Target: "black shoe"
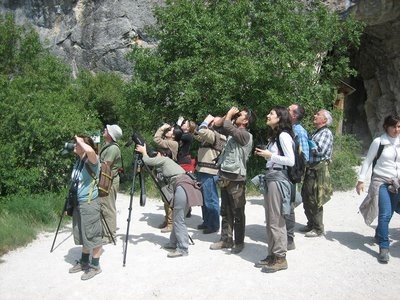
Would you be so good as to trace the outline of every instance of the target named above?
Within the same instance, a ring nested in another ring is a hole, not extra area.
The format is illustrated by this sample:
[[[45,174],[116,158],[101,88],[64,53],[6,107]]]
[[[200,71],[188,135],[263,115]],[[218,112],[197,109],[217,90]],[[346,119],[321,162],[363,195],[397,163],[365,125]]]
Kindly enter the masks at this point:
[[[379,254],[378,256],[378,260],[380,263],[384,263],[384,264],[388,263],[389,259],[389,249],[385,248],[380,248]]]
[[[203,224],[201,224],[197,226],[197,229],[201,230],[206,229],[208,228]]]
[[[219,231],[219,229],[215,230],[207,228],[206,227],[203,231],[204,234],[209,234],[214,233]]]
[[[245,245],[243,244],[245,243],[240,243],[242,244],[235,244],[231,250],[232,255],[233,254],[237,254],[241,252],[243,250]]]
[[[305,226],[304,226],[300,228],[299,229],[300,232],[308,232],[312,230],[313,228],[307,225]]]
[[[295,247],[294,238],[292,237],[288,237],[287,244],[287,249],[288,251],[293,250],[297,247]]]

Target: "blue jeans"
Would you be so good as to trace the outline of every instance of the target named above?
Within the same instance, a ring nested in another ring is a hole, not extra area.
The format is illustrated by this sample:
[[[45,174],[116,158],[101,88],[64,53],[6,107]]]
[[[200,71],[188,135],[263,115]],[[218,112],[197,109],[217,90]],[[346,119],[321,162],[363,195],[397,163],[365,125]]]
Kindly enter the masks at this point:
[[[219,215],[220,211],[219,204],[219,197],[218,193],[217,184],[218,176],[199,172],[197,174],[197,178],[202,184],[202,190],[203,198],[204,202],[202,208],[203,220],[203,224],[207,229],[218,231],[220,227],[220,222]]]
[[[378,225],[376,231],[379,243],[379,247],[387,249],[389,248],[389,223],[396,208],[399,202],[400,197],[400,193],[395,194],[388,191],[388,184],[382,184],[379,189],[379,204]]]

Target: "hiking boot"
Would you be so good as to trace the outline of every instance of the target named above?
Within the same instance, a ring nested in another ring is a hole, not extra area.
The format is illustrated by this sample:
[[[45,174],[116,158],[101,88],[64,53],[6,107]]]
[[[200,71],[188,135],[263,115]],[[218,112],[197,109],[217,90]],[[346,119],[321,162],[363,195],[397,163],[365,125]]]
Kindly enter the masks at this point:
[[[75,273],[79,272],[84,271],[89,268],[89,263],[84,263],[83,265],[80,261],[76,261],[76,264],[74,266],[69,269],[69,273]]]
[[[197,229],[202,230],[206,229],[207,227],[203,224],[201,224],[197,226]]]
[[[313,228],[307,225],[305,226],[304,226],[300,228],[299,229],[300,232],[308,232],[312,230]]]
[[[286,257],[275,257],[272,261],[261,269],[262,272],[267,273],[273,273],[278,271],[287,269],[288,267]]]
[[[174,251],[167,254],[167,257],[172,258],[187,256],[188,256],[188,253],[186,252],[181,251],[177,250]]]
[[[287,249],[288,251],[293,250],[297,247],[295,247],[294,238],[292,237],[288,237],[287,244]]]
[[[243,244],[245,243],[240,243],[242,244],[235,244],[231,250],[232,255],[233,254],[237,254],[241,252],[243,250],[245,245]]]
[[[389,249],[385,248],[380,248],[378,257],[378,261],[381,263],[385,263],[384,264],[388,263],[389,259]]]
[[[261,268],[271,263],[274,259],[274,255],[269,255],[264,259],[260,260],[254,264],[254,267],[259,268]]]
[[[226,242],[221,240],[221,241],[216,242],[210,245],[210,249],[213,250],[220,250],[226,248],[232,248],[233,246],[233,242]]]
[[[97,266],[89,265],[89,267],[81,277],[81,280],[87,280],[92,278],[98,274],[102,272],[102,271],[100,267],[101,266]]]
[[[161,229],[161,233],[167,233],[172,231],[172,223],[171,225],[167,225],[167,226]]]
[[[323,233],[318,233],[317,231],[313,230],[310,231],[305,234],[305,237],[313,238],[314,237],[319,237],[323,235]]]

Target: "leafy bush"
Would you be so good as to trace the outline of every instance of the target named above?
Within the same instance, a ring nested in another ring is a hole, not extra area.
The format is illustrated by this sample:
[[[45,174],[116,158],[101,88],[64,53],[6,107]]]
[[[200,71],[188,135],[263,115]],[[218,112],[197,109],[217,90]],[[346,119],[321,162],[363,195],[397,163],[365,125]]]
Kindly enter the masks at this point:
[[[330,173],[334,190],[346,191],[355,187],[357,180],[357,175],[354,167],[361,164],[360,151],[361,153],[361,144],[354,136],[350,135],[338,135],[334,137],[334,148],[333,153],[332,162],[330,166]]]

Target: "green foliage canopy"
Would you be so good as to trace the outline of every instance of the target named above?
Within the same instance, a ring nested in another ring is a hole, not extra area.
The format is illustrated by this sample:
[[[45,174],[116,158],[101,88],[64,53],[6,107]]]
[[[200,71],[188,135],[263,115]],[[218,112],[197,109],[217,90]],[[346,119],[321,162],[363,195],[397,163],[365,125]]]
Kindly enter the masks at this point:
[[[283,0],[265,1],[255,1],[245,0],[239,1],[223,0],[219,1],[180,0],[176,1],[166,1],[166,5],[156,9],[157,25],[149,29],[149,33],[158,41],[156,48],[136,46],[130,56],[134,63],[135,75],[128,91],[129,99],[136,99],[145,109],[150,108],[155,112],[155,118],[147,122],[184,115],[199,122],[209,113],[222,115],[234,104],[240,107],[249,106],[259,115],[264,115],[271,106],[278,104],[287,105],[293,102],[300,102],[312,113],[318,107],[331,108],[338,81],[354,72],[349,68],[346,52],[349,47],[359,45],[360,24],[349,19],[345,21],[317,1],[305,5],[302,1]]]

